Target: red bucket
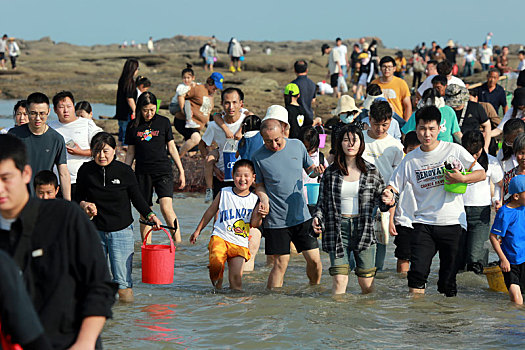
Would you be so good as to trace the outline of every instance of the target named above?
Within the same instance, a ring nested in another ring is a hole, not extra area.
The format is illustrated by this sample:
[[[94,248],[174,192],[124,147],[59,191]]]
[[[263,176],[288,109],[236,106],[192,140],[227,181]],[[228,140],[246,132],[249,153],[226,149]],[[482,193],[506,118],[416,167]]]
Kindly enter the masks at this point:
[[[170,240],[170,245],[146,245],[147,239],[149,235],[154,229],[150,229],[146,235],[141,248],[142,256],[142,282],[150,284],[169,284],[173,283],[174,272],[175,252],[176,247],[174,245],[171,235],[167,230],[162,228],[162,229],[168,236]]]

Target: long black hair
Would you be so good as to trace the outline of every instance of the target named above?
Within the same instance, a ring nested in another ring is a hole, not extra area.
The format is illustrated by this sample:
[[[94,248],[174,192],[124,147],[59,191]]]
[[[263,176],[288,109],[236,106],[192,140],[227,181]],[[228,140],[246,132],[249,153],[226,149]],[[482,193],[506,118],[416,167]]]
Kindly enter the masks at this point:
[[[362,158],[365,148],[365,143],[363,134],[362,129],[357,126],[353,124],[347,124],[338,132],[335,153],[335,157],[334,164],[345,176],[348,175],[348,172],[346,160],[346,156],[343,150],[342,143],[345,136],[350,137],[351,135],[354,139],[359,138],[360,146],[358,152],[356,156],[356,165],[359,170],[363,173],[367,173],[367,168],[364,159]]]
[[[488,169],[488,156],[484,149],[485,140],[483,135],[481,131],[477,130],[470,130],[464,133],[461,142],[462,140],[462,145],[469,153],[473,155],[477,153],[481,150],[481,154],[477,160],[477,161],[484,169],[486,172]]]
[[[136,87],[134,77],[135,71],[139,68],[139,64],[138,60],[130,58],[125,63],[120,77],[118,83],[118,88],[119,90],[128,92],[133,91]]]
[[[143,115],[142,114],[142,108],[147,105],[152,104],[156,106],[157,106],[157,101],[156,96],[152,93],[148,91],[146,91],[140,95],[137,101],[136,108],[136,117],[134,122],[134,126],[136,127],[142,123],[144,119]]]

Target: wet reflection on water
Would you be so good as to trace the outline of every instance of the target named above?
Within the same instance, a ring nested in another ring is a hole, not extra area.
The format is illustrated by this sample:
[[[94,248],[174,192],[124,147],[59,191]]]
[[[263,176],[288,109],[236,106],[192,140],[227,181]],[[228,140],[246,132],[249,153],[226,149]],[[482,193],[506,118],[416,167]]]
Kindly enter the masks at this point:
[[[207,348],[232,349],[240,348],[247,349],[333,348],[337,349],[360,348],[507,348],[525,346],[525,309],[509,304],[507,295],[490,291],[484,276],[477,276],[472,273],[458,275],[458,297],[447,299],[437,293],[437,258],[434,262],[427,295],[416,300],[408,296],[406,281],[395,273],[395,262],[392,244],[388,248],[386,266],[387,270],[380,273],[375,283],[376,291],[370,295],[362,296],[355,275],[350,277],[348,294],[335,299],[331,297],[331,278],[328,274],[329,260],[326,254],[322,254],[324,274],[320,286],[307,286],[304,259],[300,256],[293,256],[285,278],[285,286],[278,291],[269,293],[265,288],[269,269],[265,265],[265,256],[259,252],[256,261],[256,270],[244,276],[244,292],[214,292],[209,281],[207,267],[207,247],[211,225],[194,247],[186,242],[207,207],[201,195],[178,194],[173,201],[182,226],[183,244],[179,244],[176,251],[174,284],[170,285],[150,285],[141,283],[140,256],[140,234],[135,226],[136,244],[133,275],[134,281],[135,302],[131,304],[116,304],[113,310],[114,318],[108,322],[103,334],[105,349],[187,349]],[[153,239],[162,240],[160,234]]]

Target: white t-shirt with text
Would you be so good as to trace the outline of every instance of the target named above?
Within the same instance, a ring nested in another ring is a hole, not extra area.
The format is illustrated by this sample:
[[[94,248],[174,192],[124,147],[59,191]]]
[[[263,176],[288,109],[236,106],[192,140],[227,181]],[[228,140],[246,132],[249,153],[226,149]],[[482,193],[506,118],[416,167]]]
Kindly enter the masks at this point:
[[[494,157],[488,154],[488,168],[486,172],[486,180],[475,183],[469,184],[463,198],[465,206],[486,206],[491,205],[491,187],[490,182],[495,184],[499,182],[503,179],[503,171],[499,161]]]
[[[440,141],[434,150],[425,152],[418,148],[407,154],[400,164],[394,171],[389,183],[396,191],[402,192],[408,184],[412,185],[414,196],[417,203],[417,208],[414,213],[414,223],[441,226],[460,224],[465,230],[467,225],[463,199],[463,195],[445,191],[444,186],[444,162],[453,157],[462,163],[465,169],[469,168],[474,161],[473,156],[461,146],[453,143]],[[477,163],[473,166],[472,171],[484,169]]]

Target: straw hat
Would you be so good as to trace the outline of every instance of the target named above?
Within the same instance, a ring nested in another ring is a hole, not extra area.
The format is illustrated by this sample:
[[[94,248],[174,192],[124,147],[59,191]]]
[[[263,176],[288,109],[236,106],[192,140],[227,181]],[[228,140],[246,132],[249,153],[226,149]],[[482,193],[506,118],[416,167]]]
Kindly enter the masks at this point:
[[[360,111],[360,109],[356,107],[355,101],[351,96],[347,95],[343,95],[338,101],[337,107],[331,113],[334,115],[338,115],[342,113],[349,112]]]
[[[456,46],[455,45],[454,41],[451,39],[449,39],[447,43],[447,46],[452,47]]]

